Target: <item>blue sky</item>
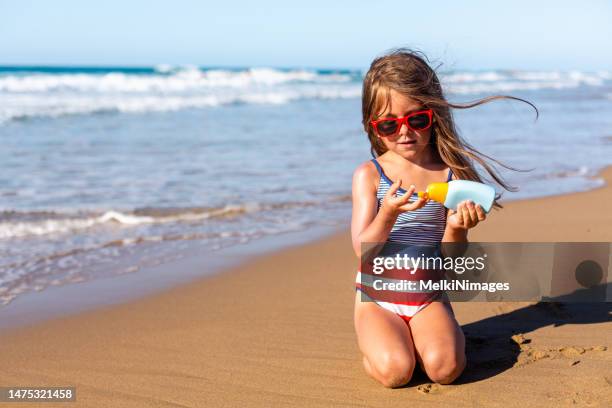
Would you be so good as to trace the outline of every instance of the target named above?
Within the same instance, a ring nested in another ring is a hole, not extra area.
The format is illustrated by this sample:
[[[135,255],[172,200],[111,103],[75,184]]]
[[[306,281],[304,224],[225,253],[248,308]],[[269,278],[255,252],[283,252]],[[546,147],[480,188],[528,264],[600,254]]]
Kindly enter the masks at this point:
[[[237,0],[209,2],[192,0],[156,1],[125,0],[85,1],[54,0],[50,1],[0,0],[0,64],[85,65],[124,65],[193,64],[205,66],[259,66],[284,67],[365,68],[376,55],[394,46],[409,46],[423,50],[434,60],[442,61],[447,69],[489,69],[494,68],[611,70],[612,66],[612,51],[608,41],[612,36],[612,2],[603,0],[583,2],[562,0],[550,1],[378,1],[249,1]]]

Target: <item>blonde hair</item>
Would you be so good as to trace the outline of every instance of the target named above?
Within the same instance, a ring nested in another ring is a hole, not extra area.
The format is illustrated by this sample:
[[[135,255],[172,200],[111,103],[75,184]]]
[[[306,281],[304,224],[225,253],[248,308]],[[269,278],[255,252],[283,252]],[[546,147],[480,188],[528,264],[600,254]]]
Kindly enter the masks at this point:
[[[446,99],[436,73],[428,64],[425,55],[420,52],[404,48],[399,48],[391,51],[373,61],[363,81],[362,104],[362,123],[370,141],[372,154],[379,156],[388,151],[369,122],[378,118],[378,113],[385,111],[391,102],[391,89],[420,103],[433,111],[433,119],[431,139],[433,150],[446,165],[451,168],[458,179],[470,180],[483,182],[472,162],[478,162],[498,184],[508,191],[518,190],[506,183],[486,160],[492,161],[510,170],[521,171],[504,164],[480,152],[468,143],[458,134],[450,108],[463,109],[471,108],[498,99],[509,99],[525,102],[536,110],[536,119],[539,113],[535,105],[523,99],[511,96],[501,95],[491,96],[464,104],[449,103]],[[493,206],[501,209],[497,195]]]

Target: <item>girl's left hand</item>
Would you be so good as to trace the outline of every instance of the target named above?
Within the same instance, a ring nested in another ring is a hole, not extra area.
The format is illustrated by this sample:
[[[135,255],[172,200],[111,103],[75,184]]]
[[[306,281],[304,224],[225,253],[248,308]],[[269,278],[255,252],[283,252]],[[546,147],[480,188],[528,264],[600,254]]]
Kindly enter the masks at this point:
[[[475,227],[480,222],[486,220],[486,213],[480,205],[476,205],[470,200],[461,201],[457,206],[457,210],[455,211],[449,209],[447,221],[447,226],[456,229],[464,229],[466,230]]]

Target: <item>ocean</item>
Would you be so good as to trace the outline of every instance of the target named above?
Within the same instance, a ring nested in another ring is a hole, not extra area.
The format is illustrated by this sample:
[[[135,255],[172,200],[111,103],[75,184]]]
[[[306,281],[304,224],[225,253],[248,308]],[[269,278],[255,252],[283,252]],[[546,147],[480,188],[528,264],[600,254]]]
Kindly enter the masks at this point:
[[[0,67],[0,244],[0,308],[25,293],[135,272],[176,259],[189,251],[209,253],[270,237],[322,227],[349,227],[351,178],[354,167],[371,158],[367,139],[360,124],[361,70],[250,68],[238,69],[164,66],[137,68],[113,67],[19,67]],[[603,185],[596,172],[612,163],[612,72],[485,70],[439,73],[450,102],[465,102],[493,94],[508,94],[529,100],[541,110],[538,122],[531,107],[519,102],[501,101],[454,113],[461,135],[479,150],[511,166],[531,171],[517,172],[499,169],[506,180],[520,189],[515,193],[504,193],[502,201],[588,190]]]

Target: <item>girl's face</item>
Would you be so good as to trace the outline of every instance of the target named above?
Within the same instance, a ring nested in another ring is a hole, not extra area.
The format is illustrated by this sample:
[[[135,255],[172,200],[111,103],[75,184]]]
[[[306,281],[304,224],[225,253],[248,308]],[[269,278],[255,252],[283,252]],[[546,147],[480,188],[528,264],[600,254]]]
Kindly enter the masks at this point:
[[[424,157],[423,155],[429,147],[431,135],[431,127],[424,130],[413,130],[408,128],[404,122],[396,136],[378,136],[382,141],[388,150],[392,151],[407,159],[413,159],[417,157]],[[390,117],[396,118],[403,117],[411,113],[427,109],[422,104],[391,89],[390,92],[390,103],[386,110],[382,112],[378,115],[377,119],[389,118]]]

